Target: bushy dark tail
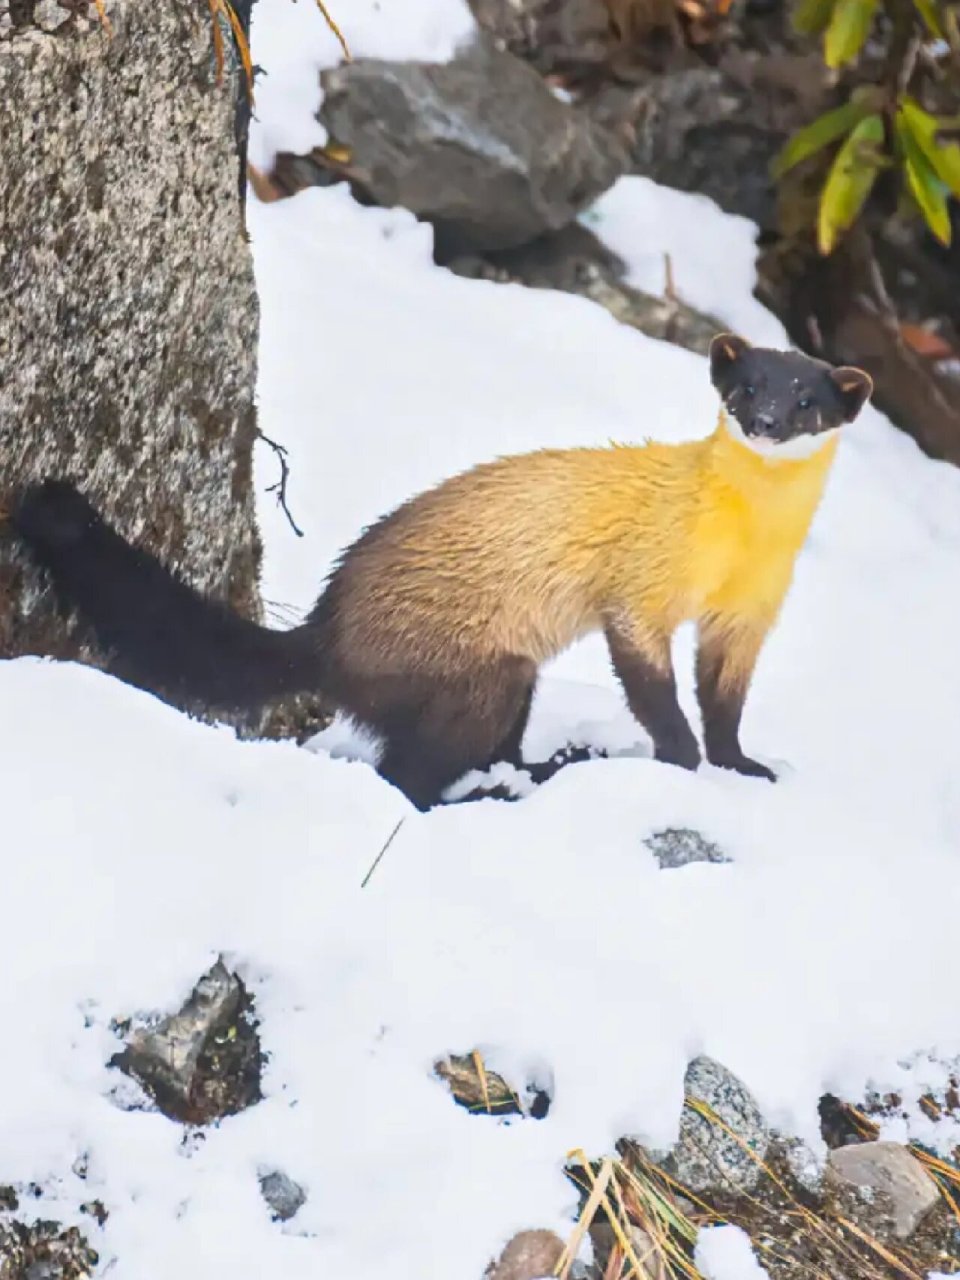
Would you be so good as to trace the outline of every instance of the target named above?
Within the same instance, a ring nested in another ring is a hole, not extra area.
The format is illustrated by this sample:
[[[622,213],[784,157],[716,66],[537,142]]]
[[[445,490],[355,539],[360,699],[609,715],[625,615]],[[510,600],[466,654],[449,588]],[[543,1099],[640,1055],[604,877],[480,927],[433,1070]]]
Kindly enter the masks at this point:
[[[318,692],[322,662],[315,629],[308,626],[289,631],[272,631],[240,617],[224,605],[205,598],[177,578],[152,555],[134,547],[106,524],[86,498],[67,482],[48,480],[25,489],[10,513],[10,523],[34,560],[48,572],[59,600],[91,626],[114,674],[185,709],[254,711],[281,695],[307,691]]]

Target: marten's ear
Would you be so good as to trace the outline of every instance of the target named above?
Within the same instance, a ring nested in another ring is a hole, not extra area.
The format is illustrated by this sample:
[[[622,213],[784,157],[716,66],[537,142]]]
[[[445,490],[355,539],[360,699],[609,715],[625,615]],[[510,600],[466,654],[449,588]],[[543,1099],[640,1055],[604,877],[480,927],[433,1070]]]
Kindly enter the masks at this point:
[[[843,407],[845,421],[851,422],[856,418],[873,391],[873,380],[867,373],[855,367],[843,366],[831,370],[830,377],[839,393]]]
[[[745,339],[731,333],[721,333],[712,339],[709,351],[711,379],[715,387],[720,388],[723,384],[728,373],[737,360],[748,350],[750,345]]]

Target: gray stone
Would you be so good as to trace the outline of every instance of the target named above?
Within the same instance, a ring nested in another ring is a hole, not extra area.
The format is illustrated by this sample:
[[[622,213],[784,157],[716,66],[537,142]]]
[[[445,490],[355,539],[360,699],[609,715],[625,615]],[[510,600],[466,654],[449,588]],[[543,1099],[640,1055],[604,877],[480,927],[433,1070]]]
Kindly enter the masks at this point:
[[[217,86],[208,17],[183,0],[113,0],[108,6],[112,38],[95,18],[75,17],[67,34],[48,35],[37,28],[33,6],[16,6],[17,20],[0,44],[0,344],[0,505],[23,483],[51,473],[75,480],[129,536],[159,555],[197,586],[255,618],[260,613],[257,586],[260,553],[251,487],[257,312],[251,256],[242,223],[236,126],[237,74],[231,65]],[[0,547],[0,658],[38,652],[93,659],[80,634],[55,615],[48,592],[14,547]]]
[[[259,1100],[260,1047],[256,1031],[246,1013],[248,999],[242,981],[219,961],[200,979],[180,1010],[153,1025],[130,1030],[125,1048],[112,1062],[142,1086],[166,1116],[199,1125],[234,1113]]]
[[[662,869],[674,869],[694,863],[726,864],[733,861],[717,845],[708,840],[695,830],[682,828],[669,828],[651,834],[644,842],[653,854]]]
[[[608,4],[600,0],[469,0],[472,11],[479,25],[495,39],[500,47],[531,62],[542,73],[582,73],[608,62],[616,46]]]
[[[831,1151],[828,1158],[826,1184],[869,1229],[883,1235],[889,1232],[902,1241],[910,1237],[926,1216],[941,1201],[937,1186],[908,1148],[896,1142],[877,1141],[841,1147]]]
[[[526,1230],[518,1233],[506,1245],[499,1258],[486,1269],[485,1280],[538,1280],[542,1277],[553,1276],[556,1264],[564,1250],[564,1242],[550,1230]]]
[[[272,1170],[259,1175],[259,1185],[264,1199],[271,1210],[274,1220],[287,1221],[293,1218],[306,1201],[306,1194],[303,1188],[280,1170]]]
[[[825,1170],[825,1160],[819,1156],[802,1140],[794,1136],[783,1136],[777,1133],[776,1137],[777,1153],[797,1183],[810,1193],[817,1194],[821,1193]]]
[[[681,1114],[679,1139],[672,1151],[657,1161],[675,1178],[695,1193],[714,1189],[729,1192],[752,1192],[763,1175],[759,1161],[766,1159],[773,1141],[772,1131],[767,1127],[753,1097],[742,1083],[722,1065],[702,1054],[689,1063],[684,1082],[685,1095],[706,1105],[723,1124],[716,1124],[685,1105]]]
[[[629,139],[634,171],[681,190],[707,195],[727,211],[749,217],[763,229],[775,230],[778,225],[777,189],[770,177],[770,162],[795,129],[815,118],[832,100],[822,61],[816,52],[770,54],[760,57],[729,49],[715,68],[699,65],[642,77],[638,86],[607,81],[590,101],[589,110],[596,119]]]
[[[434,224],[443,253],[512,247],[566,225],[625,171],[627,152],[610,131],[555,96],[531,67],[496,47],[488,36],[479,33],[451,62],[443,64],[357,60],[322,73],[325,96],[319,116],[334,141],[350,151],[346,171],[351,181],[380,206],[403,206]]]

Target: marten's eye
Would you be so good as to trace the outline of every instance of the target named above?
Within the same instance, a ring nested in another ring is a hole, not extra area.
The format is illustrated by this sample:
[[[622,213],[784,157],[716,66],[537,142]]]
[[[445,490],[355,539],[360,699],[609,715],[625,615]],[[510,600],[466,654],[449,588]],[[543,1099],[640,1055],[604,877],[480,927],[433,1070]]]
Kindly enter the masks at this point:
[[[743,394],[746,398],[751,399],[756,395],[756,387],[752,384],[745,384],[742,389]]]
[[[810,396],[805,396],[798,401],[798,410],[805,411],[811,409],[813,406],[813,400]]]

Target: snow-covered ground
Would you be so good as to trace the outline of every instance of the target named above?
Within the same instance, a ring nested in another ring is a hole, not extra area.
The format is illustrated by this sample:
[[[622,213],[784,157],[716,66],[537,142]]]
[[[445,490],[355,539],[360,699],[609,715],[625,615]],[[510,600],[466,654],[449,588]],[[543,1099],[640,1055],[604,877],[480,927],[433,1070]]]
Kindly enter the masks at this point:
[[[39,1181],[49,1189],[44,1213],[99,1197],[111,1216],[94,1241],[117,1280],[331,1277],[337,1280],[476,1280],[511,1233],[527,1226],[569,1231],[575,1199],[560,1167],[572,1147],[600,1156],[625,1132],[664,1147],[677,1130],[686,1060],[701,1050],[719,1058],[752,1088],[768,1117],[817,1143],[817,1097],[931,1079],[960,1051],[960,1025],[944,979],[955,968],[960,886],[960,661],[960,473],[930,461],[870,409],[849,432],[781,621],[763,656],[744,720],[746,750],[787,766],[776,788],[704,767],[695,776],[652,762],[595,641],[583,642],[546,674],[527,745],[534,756],[572,738],[607,746],[620,756],[570,767],[518,804],[490,801],[418,814],[365,764],[286,744],[241,743],[89,669],[25,660],[0,664],[0,809],[4,839],[0,940],[0,1182]],[[621,327],[585,300],[455,278],[431,265],[429,231],[404,212],[362,209],[338,188],[249,209],[262,311],[260,398],[263,430],[291,450],[290,503],[307,536],[299,540],[264,494],[265,597],[287,615],[309,606],[336,552],[369,521],[426,484],[481,459],[538,445],[698,436],[712,429],[716,408],[704,360]],[[175,1007],[221,950],[253,987],[269,1057],[264,1101],[187,1146],[170,1120],[116,1105],[112,1016]],[[590,214],[591,224],[652,288],[670,251],[680,292],[756,342],[782,343],[781,327],[752,298],[753,228],[706,203],[634,179],[621,181]],[[316,140],[314,70],[337,50],[309,0],[259,0],[254,55],[272,75],[259,93],[258,155]],[[470,24],[460,0],[407,0],[403,7],[350,4],[337,13],[357,53],[446,56]],[[517,1086],[534,1081],[554,1098],[547,1119],[506,1124],[466,1114],[431,1073],[437,1057],[476,1048]],[[666,825],[696,827],[725,849],[734,862],[660,872],[643,838]],[[256,1183],[260,1168],[280,1167],[309,1191],[306,1205],[285,1228],[271,1222]],[[702,1256],[727,1278],[744,1245],[729,1235],[704,1243]],[[404,824],[366,889],[360,881],[400,817]],[[680,643],[684,696],[692,712],[687,636]],[[256,467],[260,491],[276,477],[267,449]],[[82,1153],[89,1164],[85,1183],[70,1171]]]

